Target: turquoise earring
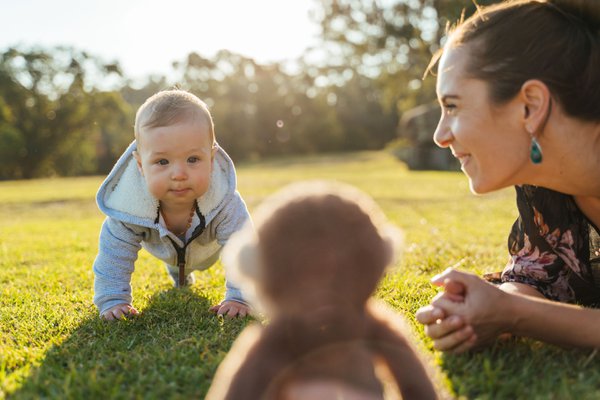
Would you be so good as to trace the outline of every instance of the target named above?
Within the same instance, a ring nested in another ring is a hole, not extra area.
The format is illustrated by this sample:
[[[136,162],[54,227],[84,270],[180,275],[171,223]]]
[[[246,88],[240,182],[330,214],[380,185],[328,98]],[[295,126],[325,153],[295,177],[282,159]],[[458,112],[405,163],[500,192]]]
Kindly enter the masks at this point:
[[[530,154],[530,158],[533,164],[539,164],[541,163],[543,159],[542,150],[540,145],[536,139],[532,135],[531,141]]]

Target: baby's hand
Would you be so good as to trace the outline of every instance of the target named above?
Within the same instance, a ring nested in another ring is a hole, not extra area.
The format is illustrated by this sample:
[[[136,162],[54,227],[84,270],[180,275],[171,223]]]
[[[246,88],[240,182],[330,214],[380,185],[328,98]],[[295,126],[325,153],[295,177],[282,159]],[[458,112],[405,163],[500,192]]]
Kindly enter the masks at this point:
[[[226,300],[218,305],[212,306],[209,310],[214,313],[225,316],[228,318],[233,318],[237,316],[244,317],[250,314],[250,307],[242,303],[236,301],[230,300]]]
[[[128,304],[124,303],[123,304],[119,304],[107,310],[101,314],[101,318],[106,319],[104,320],[110,321],[124,319],[129,316],[134,316],[139,314],[138,310]]]

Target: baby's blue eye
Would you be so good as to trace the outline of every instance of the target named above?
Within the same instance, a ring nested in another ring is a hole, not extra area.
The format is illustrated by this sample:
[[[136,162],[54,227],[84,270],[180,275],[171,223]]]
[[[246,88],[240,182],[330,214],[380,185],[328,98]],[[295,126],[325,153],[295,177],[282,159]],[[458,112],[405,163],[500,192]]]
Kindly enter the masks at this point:
[[[192,156],[188,158],[188,162],[191,163],[197,163],[199,160],[199,158],[195,156]]]
[[[165,166],[163,165],[168,165],[169,163],[169,161],[165,159],[161,159],[157,161],[157,164],[161,165]]]

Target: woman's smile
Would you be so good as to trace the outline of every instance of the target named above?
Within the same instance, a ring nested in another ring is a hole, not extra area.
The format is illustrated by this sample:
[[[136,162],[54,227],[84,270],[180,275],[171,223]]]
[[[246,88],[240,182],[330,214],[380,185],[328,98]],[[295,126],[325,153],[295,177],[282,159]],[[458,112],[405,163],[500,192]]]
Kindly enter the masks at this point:
[[[471,154],[462,152],[455,152],[453,149],[452,152],[453,156],[459,160],[462,169],[464,170],[466,166],[469,162],[471,158]]]

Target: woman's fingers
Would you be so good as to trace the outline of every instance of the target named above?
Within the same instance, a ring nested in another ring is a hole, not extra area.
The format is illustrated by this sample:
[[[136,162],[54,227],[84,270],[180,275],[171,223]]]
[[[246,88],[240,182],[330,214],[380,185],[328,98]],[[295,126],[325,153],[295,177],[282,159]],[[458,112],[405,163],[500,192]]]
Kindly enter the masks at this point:
[[[463,352],[471,348],[475,342],[476,338],[472,327],[466,324],[463,318],[457,315],[452,315],[444,319],[444,314],[442,310],[431,305],[423,307],[417,312],[416,317],[419,322],[425,325],[425,333],[434,340],[434,349],[442,351]]]
[[[461,311],[464,311],[465,302],[463,302],[464,298],[462,298],[458,302],[455,295],[445,292],[440,292],[433,298],[430,304],[434,307],[443,310],[445,315],[451,315],[458,314],[462,315]]]
[[[444,291],[437,294],[428,306],[421,308],[416,315],[418,321],[425,325],[425,332],[434,342],[435,349],[452,353],[461,353],[486,344],[495,339],[502,326],[498,326],[498,322],[490,317],[498,307],[494,306],[503,303],[501,296],[504,293],[475,275],[450,268],[431,279],[433,284],[444,287]]]
[[[471,326],[467,325],[465,326],[462,321],[452,321],[445,324],[443,319],[440,324],[433,325],[426,327],[426,332],[429,327],[429,335],[434,341],[434,349],[442,351],[455,351],[463,349],[466,350],[472,345],[471,341],[474,341],[475,335]]]
[[[460,354],[473,349],[477,341],[477,337],[475,333],[472,333],[472,335],[461,343],[456,346],[450,350],[447,351],[451,353],[454,354]]]
[[[453,296],[456,300],[454,301],[462,301],[466,293],[466,289],[465,285],[459,282],[450,279],[446,279],[444,283],[444,288],[445,292]]]
[[[431,305],[427,305],[420,308],[417,312],[415,316],[418,322],[422,324],[427,325],[435,323],[436,321],[445,317],[445,315],[442,309],[435,307]]]
[[[452,334],[461,329],[464,328],[466,324],[462,318],[458,316],[450,316],[444,319],[439,319],[434,323],[429,324],[425,326],[425,333],[434,340],[439,339]]]
[[[479,279],[476,275],[451,268],[447,268],[446,270],[439,274],[434,276],[431,280],[432,283],[436,285],[446,285],[449,281],[453,281],[457,284],[462,284],[465,290],[470,282],[474,279]]]

